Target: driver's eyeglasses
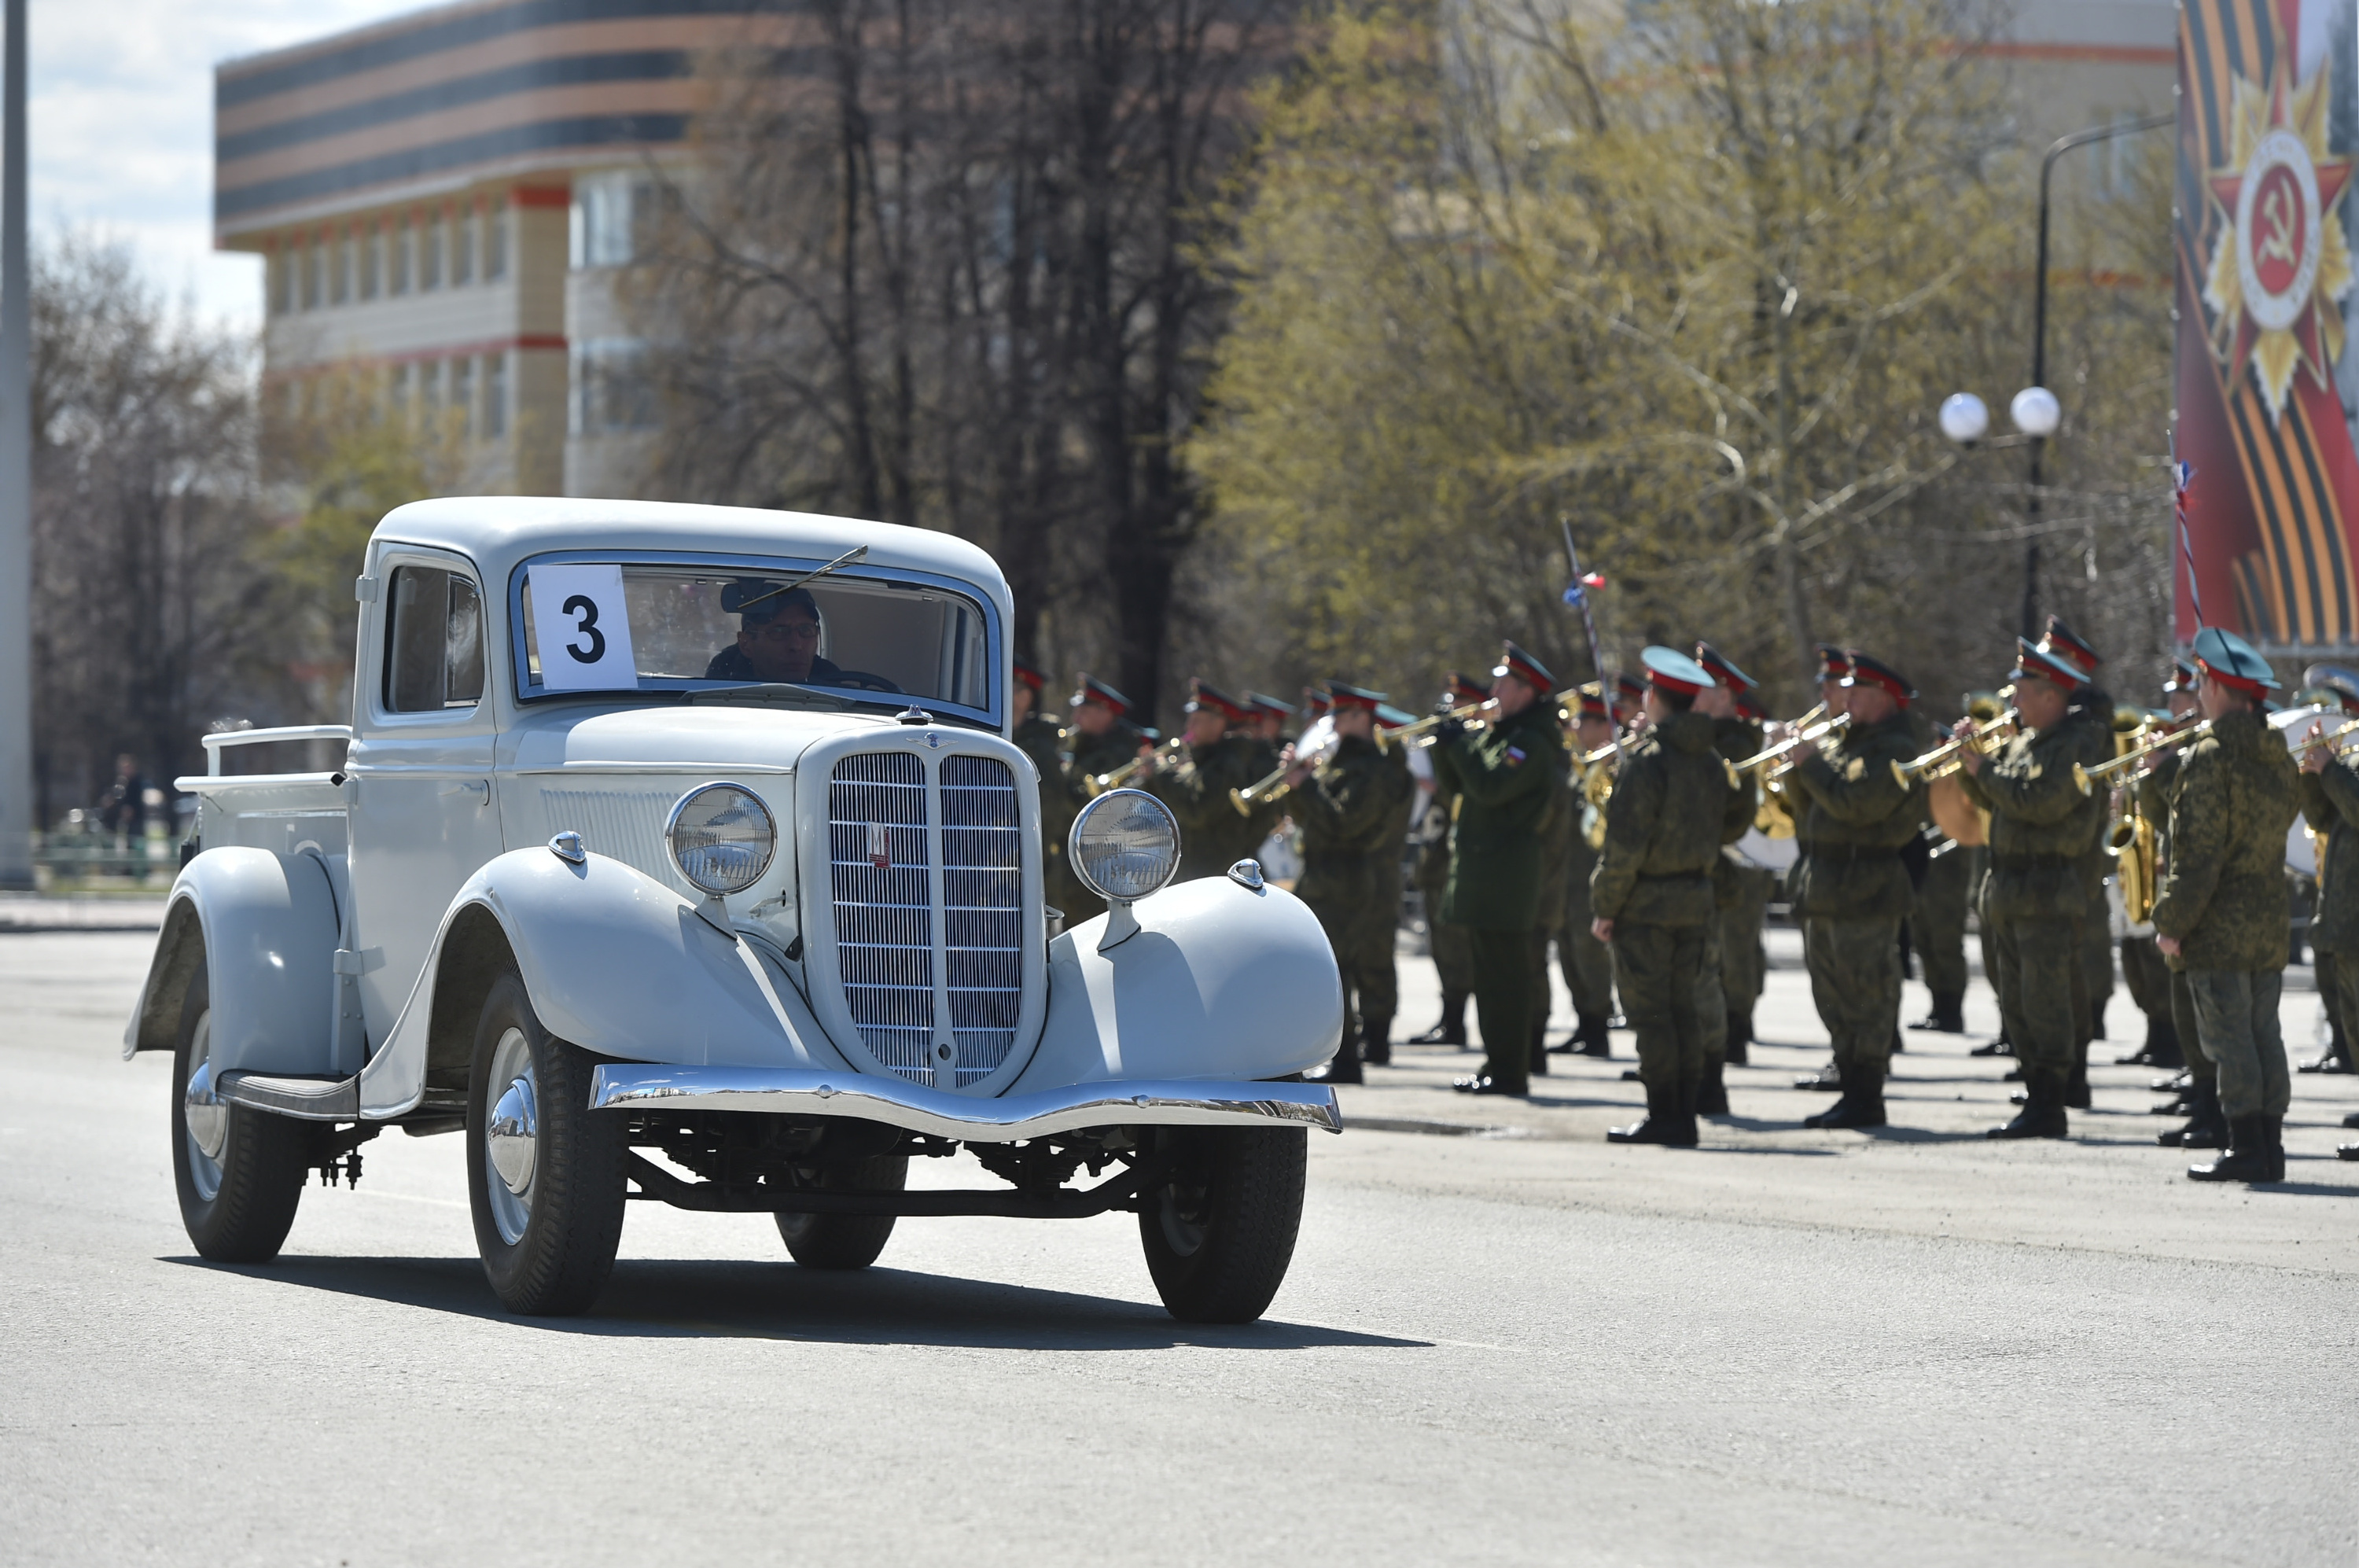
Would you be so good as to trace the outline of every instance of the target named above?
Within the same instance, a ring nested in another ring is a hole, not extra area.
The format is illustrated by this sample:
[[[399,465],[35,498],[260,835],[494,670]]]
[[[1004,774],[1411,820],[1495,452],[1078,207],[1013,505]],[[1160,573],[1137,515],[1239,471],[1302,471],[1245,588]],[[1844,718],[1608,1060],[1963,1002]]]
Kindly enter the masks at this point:
[[[772,622],[756,629],[755,634],[757,639],[765,641],[793,641],[814,640],[819,637],[820,628],[817,622],[800,619],[783,619]]]

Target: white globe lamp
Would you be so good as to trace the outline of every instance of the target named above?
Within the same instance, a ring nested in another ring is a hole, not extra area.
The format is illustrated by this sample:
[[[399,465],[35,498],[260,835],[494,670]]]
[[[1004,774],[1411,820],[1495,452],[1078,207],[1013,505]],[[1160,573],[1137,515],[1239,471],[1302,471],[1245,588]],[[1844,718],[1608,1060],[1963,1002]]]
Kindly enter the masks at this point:
[[[1951,395],[1940,404],[1938,419],[1942,433],[1953,442],[1962,445],[1979,441],[1987,431],[1989,425],[1989,410],[1983,399],[1972,393],[1960,392]]]
[[[2044,387],[2035,386],[2019,391],[2010,402],[2010,417],[2017,429],[2028,437],[2044,438],[2054,434],[2060,423],[2060,405],[2053,393]]]

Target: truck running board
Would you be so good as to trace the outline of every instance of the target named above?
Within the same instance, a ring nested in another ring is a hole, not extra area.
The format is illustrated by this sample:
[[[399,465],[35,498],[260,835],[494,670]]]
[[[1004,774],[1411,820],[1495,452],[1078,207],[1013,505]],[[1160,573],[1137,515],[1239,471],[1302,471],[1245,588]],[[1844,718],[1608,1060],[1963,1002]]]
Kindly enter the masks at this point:
[[[263,1075],[245,1071],[223,1073],[218,1093],[223,1100],[288,1117],[323,1121],[344,1121],[359,1119],[359,1077],[344,1079]]]

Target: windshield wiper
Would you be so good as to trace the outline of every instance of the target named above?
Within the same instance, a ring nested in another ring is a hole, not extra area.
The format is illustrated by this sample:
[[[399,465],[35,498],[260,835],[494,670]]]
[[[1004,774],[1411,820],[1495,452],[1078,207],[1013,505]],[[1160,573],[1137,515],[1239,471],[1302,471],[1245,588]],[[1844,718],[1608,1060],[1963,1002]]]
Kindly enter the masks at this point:
[[[821,567],[780,586],[739,602],[740,611],[748,606],[793,591],[847,564],[865,559],[869,547],[863,544],[849,550]]]

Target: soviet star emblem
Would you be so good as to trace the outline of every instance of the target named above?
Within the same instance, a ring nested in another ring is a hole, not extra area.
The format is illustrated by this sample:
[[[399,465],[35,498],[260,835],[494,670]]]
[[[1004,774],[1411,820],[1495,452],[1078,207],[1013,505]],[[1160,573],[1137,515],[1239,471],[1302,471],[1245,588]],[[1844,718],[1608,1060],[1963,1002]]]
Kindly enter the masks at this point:
[[[2292,41],[2279,35],[2268,80],[2261,84],[2232,77],[2227,166],[2210,171],[2207,182],[2221,216],[2202,296],[2212,314],[2212,348],[2233,376],[2249,366],[2270,421],[2277,423],[2298,373],[2306,367],[2320,387],[2327,387],[2343,346],[2343,313],[2332,306],[2348,293],[2354,278],[2350,256],[2335,210],[2350,180],[2351,158],[2330,156],[2328,71],[2319,69],[2305,84],[2292,82]]]

